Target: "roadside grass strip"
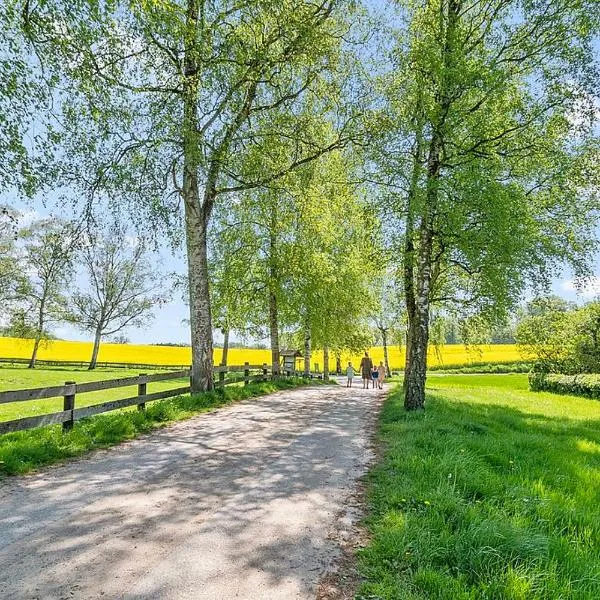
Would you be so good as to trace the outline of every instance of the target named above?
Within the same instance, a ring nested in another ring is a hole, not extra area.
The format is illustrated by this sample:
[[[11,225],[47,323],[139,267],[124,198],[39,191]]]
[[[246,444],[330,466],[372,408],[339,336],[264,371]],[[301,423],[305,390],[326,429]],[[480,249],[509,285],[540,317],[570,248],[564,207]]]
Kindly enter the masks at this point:
[[[175,421],[182,420],[203,412],[242,400],[308,384],[302,378],[287,378],[267,382],[253,383],[246,386],[240,385],[231,385],[221,390],[193,395],[186,395],[149,403],[144,411],[125,409],[92,417],[76,422],[72,431],[64,434],[60,425],[54,425],[18,432],[0,435],[0,474],[9,475],[26,473],[39,467],[81,455],[94,449],[108,447],[133,438]],[[317,380],[310,380],[311,385],[322,383]]]
[[[364,582],[357,597],[362,600],[393,599],[501,600],[560,599],[600,599],[600,405],[598,401],[563,395],[529,392],[525,375],[449,376],[429,376],[426,411],[419,413],[404,413],[401,389],[394,392],[387,399],[380,418],[380,459],[368,477],[369,515],[366,522],[372,536],[369,545],[358,553]]]

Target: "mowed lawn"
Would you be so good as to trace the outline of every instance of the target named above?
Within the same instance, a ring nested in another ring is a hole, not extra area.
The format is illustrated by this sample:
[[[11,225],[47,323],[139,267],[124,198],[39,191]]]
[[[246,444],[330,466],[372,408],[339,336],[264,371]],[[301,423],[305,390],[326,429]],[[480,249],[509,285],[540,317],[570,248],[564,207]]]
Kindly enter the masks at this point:
[[[590,599],[600,599],[600,401],[528,391],[527,375],[429,375],[427,409],[422,413],[404,413],[400,391],[390,395],[382,411],[380,438],[382,445],[380,461],[370,474],[368,494],[370,512],[367,523],[372,535],[371,543],[360,553],[361,571],[366,580],[357,598],[374,599]]]
[[[23,366],[11,367],[0,366],[0,391],[47,387],[51,386],[62,385],[67,381],[73,381],[79,383],[136,376],[140,374],[139,370],[120,369],[100,369],[92,371],[85,369],[68,369],[59,367],[28,369]],[[0,404],[0,421],[4,421],[50,413],[63,410],[63,398]],[[76,395],[75,407],[81,407],[137,395],[137,385]],[[185,386],[188,380],[184,378],[150,383],[146,386],[149,393]]]

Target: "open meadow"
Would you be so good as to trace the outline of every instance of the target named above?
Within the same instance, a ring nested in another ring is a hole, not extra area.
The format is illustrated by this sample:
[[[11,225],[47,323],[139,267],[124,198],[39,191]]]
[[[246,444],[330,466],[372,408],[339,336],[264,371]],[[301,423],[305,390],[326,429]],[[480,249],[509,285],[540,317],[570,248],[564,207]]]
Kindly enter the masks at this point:
[[[10,366],[0,364],[0,391],[36,388],[63,385],[68,381],[74,381],[80,383],[137,376],[140,371],[123,368],[111,369],[99,369],[92,371],[82,368],[52,367],[39,367],[33,370],[27,369],[24,365]],[[63,398],[58,398],[0,404],[0,422],[54,412],[63,410]],[[76,404],[77,408],[137,395],[137,386],[129,386],[81,394],[77,396]],[[148,393],[156,392],[186,385],[188,379],[175,379],[164,381],[152,382],[148,384]]]
[[[404,412],[402,393],[397,391],[386,400],[380,422],[381,459],[370,475],[368,488],[370,543],[361,553],[361,569],[365,579],[359,599],[512,599],[600,599],[600,402],[578,397],[528,391],[527,375],[429,375],[426,408],[424,412]]]

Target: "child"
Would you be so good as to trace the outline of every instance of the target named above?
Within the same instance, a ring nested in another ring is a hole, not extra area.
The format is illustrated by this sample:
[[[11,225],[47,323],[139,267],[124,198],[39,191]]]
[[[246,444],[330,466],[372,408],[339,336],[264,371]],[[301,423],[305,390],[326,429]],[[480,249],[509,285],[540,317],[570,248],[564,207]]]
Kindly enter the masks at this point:
[[[347,387],[352,387],[352,385],[354,374],[354,369],[351,362],[348,363],[347,372]]]
[[[371,376],[373,383],[373,389],[378,388],[378,382],[379,372],[377,367],[373,366],[371,374]]]
[[[383,362],[380,362],[378,369],[379,377],[378,376],[378,381],[379,389],[383,389],[383,383],[385,378],[386,372],[385,366],[384,366]]]

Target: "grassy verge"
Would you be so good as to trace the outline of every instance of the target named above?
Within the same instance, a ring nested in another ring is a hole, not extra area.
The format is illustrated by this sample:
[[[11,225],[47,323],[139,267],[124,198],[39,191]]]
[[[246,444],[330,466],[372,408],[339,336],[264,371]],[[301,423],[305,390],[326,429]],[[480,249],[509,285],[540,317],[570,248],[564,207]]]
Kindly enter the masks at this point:
[[[371,473],[369,487],[371,544],[359,554],[364,581],[358,599],[495,599],[600,599],[600,408],[597,401],[528,391],[526,375],[429,376],[428,404],[425,413],[404,413],[400,392],[393,393],[387,400],[381,416],[382,457]]]
[[[131,439],[174,421],[181,420],[202,412],[247,398],[268,394],[278,390],[291,388],[307,384],[303,379],[289,378],[270,382],[254,383],[247,386],[231,385],[219,391],[158,401],[148,404],[145,411],[123,410],[97,416],[77,422],[71,432],[63,434],[60,425],[49,426],[0,436],[0,474],[10,475],[24,473],[45,465],[80,455],[94,449],[110,446],[125,440]]]

